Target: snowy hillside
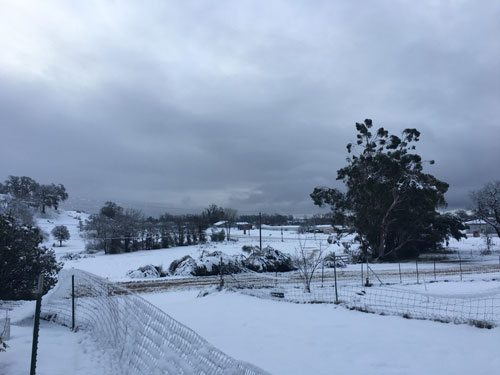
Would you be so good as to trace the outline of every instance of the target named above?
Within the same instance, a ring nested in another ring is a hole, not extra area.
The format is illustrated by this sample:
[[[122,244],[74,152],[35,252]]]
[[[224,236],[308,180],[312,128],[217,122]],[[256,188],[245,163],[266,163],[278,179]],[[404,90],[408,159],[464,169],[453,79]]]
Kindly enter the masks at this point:
[[[74,211],[67,211],[63,210],[55,211],[50,210],[46,215],[36,218],[36,225],[50,237],[42,244],[48,247],[52,247],[59,257],[68,253],[78,253],[85,250],[84,242],[79,229],[80,222],[85,222],[89,215],[85,213]],[[59,247],[59,241],[55,239],[51,233],[52,229],[56,226],[60,226],[63,225],[67,227],[70,234],[70,239],[66,241],[63,241],[63,246]]]

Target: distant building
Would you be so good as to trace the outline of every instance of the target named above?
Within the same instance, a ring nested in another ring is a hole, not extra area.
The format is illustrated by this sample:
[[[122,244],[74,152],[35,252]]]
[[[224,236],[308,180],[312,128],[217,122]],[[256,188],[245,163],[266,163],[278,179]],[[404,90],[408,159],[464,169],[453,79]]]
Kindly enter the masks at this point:
[[[330,234],[334,232],[332,225],[316,225],[315,228],[318,231],[324,234]]]
[[[489,224],[483,220],[477,219],[475,220],[468,221],[464,223],[468,228],[466,231],[466,233],[473,236],[474,237],[480,237],[481,234],[491,234],[496,233],[493,227]]]
[[[247,222],[237,222],[235,223],[236,225],[238,230],[248,230],[252,229],[252,225]]]
[[[226,221],[219,221],[215,223],[214,222],[213,226],[219,228],[224,228],[226,225]]]

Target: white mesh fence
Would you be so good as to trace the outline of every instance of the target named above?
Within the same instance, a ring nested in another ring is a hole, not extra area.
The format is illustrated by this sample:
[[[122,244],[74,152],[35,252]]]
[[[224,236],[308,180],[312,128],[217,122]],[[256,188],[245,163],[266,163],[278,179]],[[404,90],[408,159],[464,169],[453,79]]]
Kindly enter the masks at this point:
[[[371,312],[394,315],[399,315],[410,318],[439,320],[444,322],[467,323],[483,326],[500,324],[500,289],[480,293],[468,294],[446,295],[424,293],[387,286],[375,286],[364,288],[350,285],[339,288],[339,299],[347,306]]]
[[[360,285],[360,277],[338,279],[336,292],[334,278],[329,275],[324,277],[316,276],[310,284],[310,292],[305,292],[305,284],[295,277],[262,275],[253,279],[226,278],[225,284],[243,293],[262,298],[299,303],[333,303],[337,301],[346,307],[374,313],[403,316],[411,318],[436,320],[445,322],[466,323],[482,326],[493,326],[500,325],[500,289],[498,282],[492,281],[492,287],[498,286],[488,291],[464,294],[438,294],[424,293],[412,290],[408,284],[394,285],[387,285],[372,277],[373,285],[366,287]]]
[[[176,374],[237,375],[254,375],[267,374],[266,372],[250,364],[232,358],[211,345],[199,335],[140,297],[121,287],[97,276],[80,270],[61,271],[58,284],[44,299],[42,305],[42,316],[68,326],[72,327],[72,274],[75,281],[75,326],[92,334],[101,346],[115,353],[117,373],[129,375]]]

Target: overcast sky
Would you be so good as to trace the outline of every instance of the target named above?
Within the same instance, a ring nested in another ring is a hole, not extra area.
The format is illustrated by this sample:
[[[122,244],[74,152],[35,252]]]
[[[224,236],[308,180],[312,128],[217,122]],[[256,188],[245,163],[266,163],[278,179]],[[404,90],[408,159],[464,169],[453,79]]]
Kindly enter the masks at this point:
[[[270,212],[305,213],[315,211],[309,196],[316,185],[341,186],[335,179],[337,169],[345,165],[346,144],[356,137],[354,124],[366,118],[396,134],[406,127],[415,127],[423,133],[417,149],[424,158],[437,160],[425,170],[452,185],[446,197],[451,207],[468,206],[468,192],[500,176],[500,1],[375,1],[220,1],[0,1],[0,182],[10,175],[27,175],[43,183],[63,183],[76,204],[112,200],[126,205],[141,202],[146,209],[176,213],[205,207],[210,203],[237,208],[241,213],[262,211]]]

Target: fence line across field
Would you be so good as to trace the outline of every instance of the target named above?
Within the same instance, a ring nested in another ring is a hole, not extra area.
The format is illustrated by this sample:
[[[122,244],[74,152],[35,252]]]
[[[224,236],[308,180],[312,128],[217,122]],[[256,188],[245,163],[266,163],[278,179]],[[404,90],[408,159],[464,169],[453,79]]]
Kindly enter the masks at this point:
[[[47,319],[91,333],[101,346],[113,352],[117,362],[113,365],[119,373],[129,375],[171,374],[266,375],[266,372],[250,364],[236,360],[214,347],[200,336],[142,298],[119,286],[97,276],[80,270],[61,271],[57,286],[44,298],[42,306],[42,315]],[[72,299],[76,303],[72,307]]]
[[[255,297],[299,303],[340,303],[346,307],[363,311],[391,315],[398,315],[411,318],[436,320],[445,322],[466,323],[482,326],[495,326],[500,324],[500,278],[498,266],[490,272],[480,274],[463,272],[459,276],[455,270],[436,274],[430,280],[428,271],[420,274],[420,283],[428,283],[450,281],[481,280],[486,279],[491,281],[494,288],[485,292],[458,294],[440,294],[424,293],[408,289],[413,284],[418,284],[417,280],[402,279],[397,273],[393,275],[378,274],[369,267],[370,272],[364,273],[363,278],[358,274],[340,272],[336,285],[332,274],[315,275],[310,286],[310,293],[305,291],[304,283],[295,276],[287,275],[274,276],[268,275],[253,279],[237,277],[226,278],[225,285],[238,291]]]

